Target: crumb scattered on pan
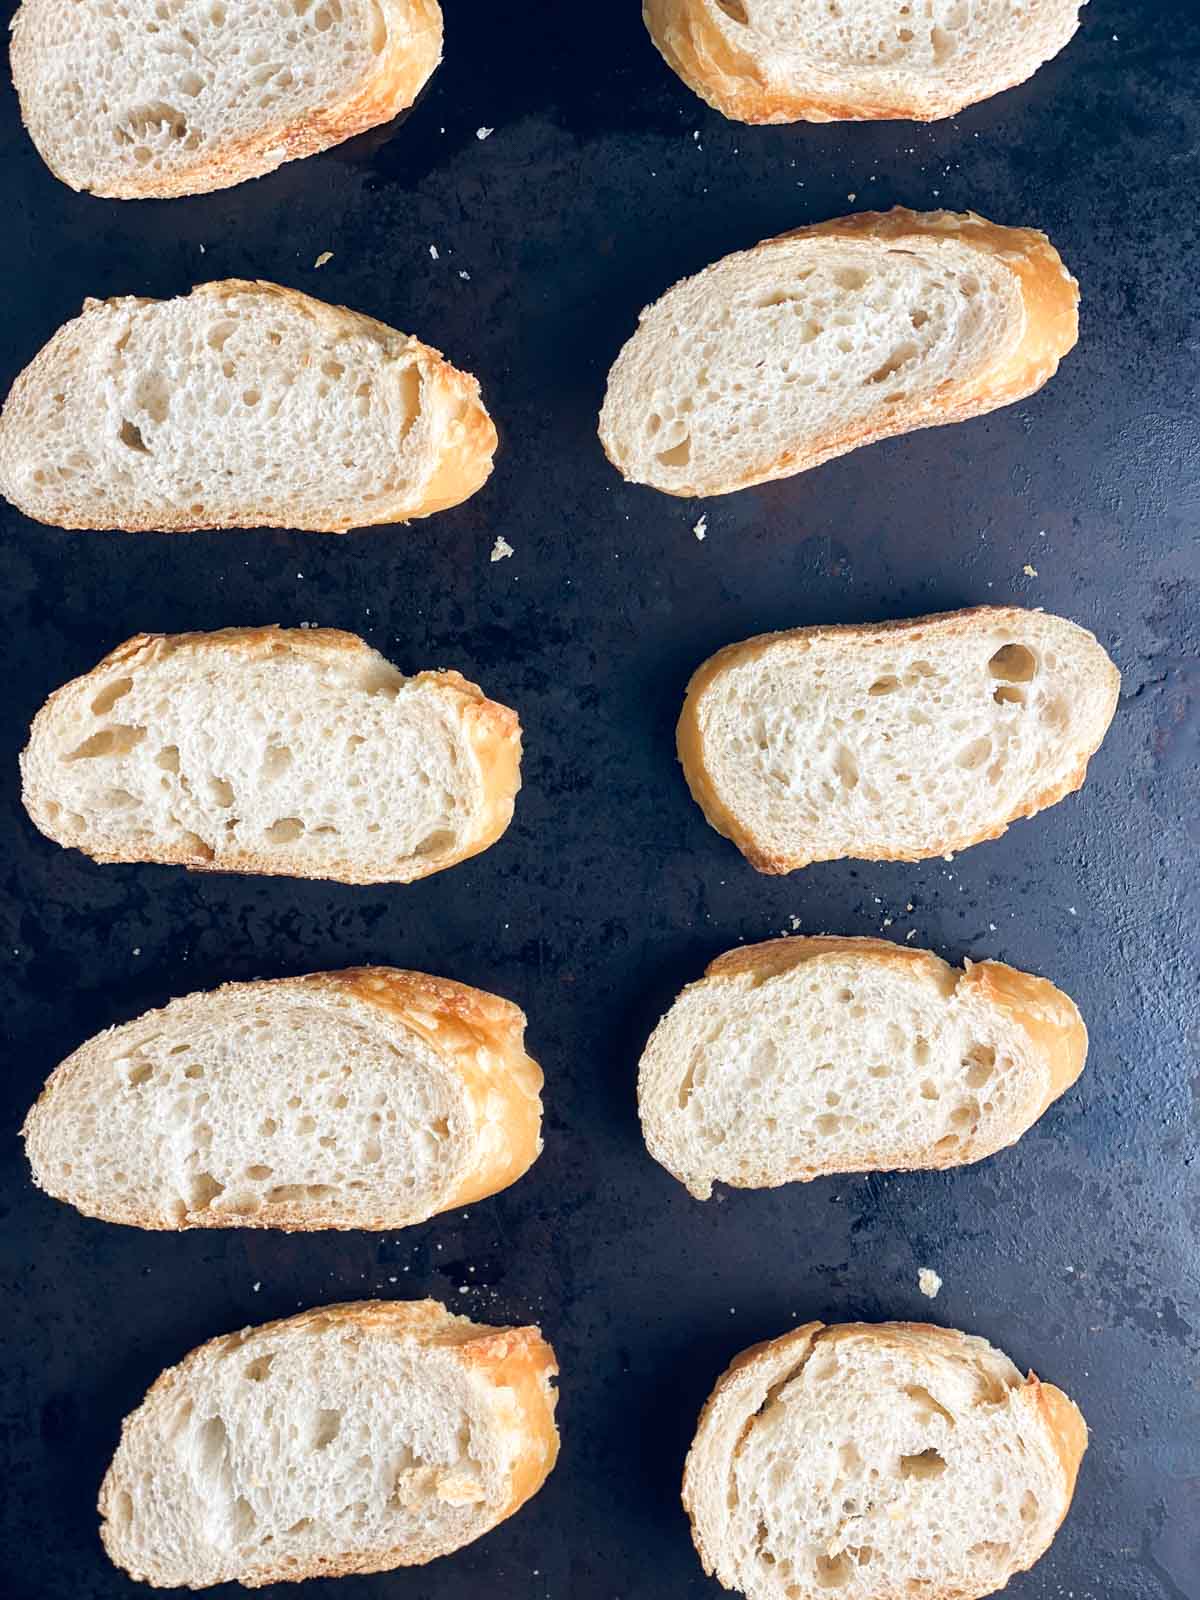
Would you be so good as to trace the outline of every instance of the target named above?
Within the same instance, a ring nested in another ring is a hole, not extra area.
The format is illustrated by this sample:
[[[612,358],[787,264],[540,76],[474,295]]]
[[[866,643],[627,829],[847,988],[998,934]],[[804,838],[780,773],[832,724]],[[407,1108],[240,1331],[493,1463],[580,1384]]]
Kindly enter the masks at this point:
[[[481,141],[485,140],[493,134],[495,130],[493,127],[481,126],[476,130],[476,138]]]
[[[436,245],[431,243],[429,246],[429,253],[432,260],[436,261],[440,259],[439,251]]]
[[[459,270],[458,275],[461,280],[470,281],[470,273],[465,270]]]
[[[922,1267],[918,1274],[918,1281],[920,1292],[927,1297],[931,1299],[935,1298],[942,1287],[942,1280],[938,1273],[929,1267]]]
[[[324,251],[319,254],[314,263],[314,269],[319,269],[333,259],[333,251]]]
[[[702,515],[699,520],[694,526],[692,531],[698,541],[703,541],[706,536],[708,527],[706,515]]]
[[[491,562],[495,563],[510,557],[514,554],[513,548],[503,536],[497,536],[490,555]]]
[[[910,930],[906,933],[905,937],[906,943],[916,937],[917,931],[915,928]]]
[[[1039,576],[1037,569],[1031,563],[1026,563],[1023,568],[1024,575],[1031,578]]]
[[[261,1289],[261,1281],[257,1281],[252,1285],[253,1292],[258,1293]]]

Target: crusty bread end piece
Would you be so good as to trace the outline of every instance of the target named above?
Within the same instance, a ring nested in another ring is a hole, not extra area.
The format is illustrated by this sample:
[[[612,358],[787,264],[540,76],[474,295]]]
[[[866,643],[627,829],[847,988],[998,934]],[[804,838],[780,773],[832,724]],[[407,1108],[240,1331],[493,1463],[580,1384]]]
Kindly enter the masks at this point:
[[[517,715],[454,671],[425,672],[408,679],[357,636],[335,630],[266,627],[193,634],[136,636],[111,653],[94,670],[56,690],[35,718],[22,762],[24,804],[45,836],[103,862],[153,861],[209,870],[321,878],[353,883],[408,882],[445,869],[486,849],[504,833],[520,786],[521,731]]]
[[[50,171],[71,187],[110,199],[162,198],[208,192],[268,173],[287,161],[315,154],[393,118],[412,104],[442,58],[442,16],[437,0],[195,0],[165,6],[161,0],[24,0],[12,23],[11,63],[24,123]]]
[[[598,430],[606,453],[625,478],[676,496],[711,496],[799,473],[861,446],[913,430],[973,418],[1030,395],[1046,383],[1077,339],[1078,286],[1044,233],[1000,226],[971,213],[916,213],[898,207],[887,214],[867,212],[796,230],[724,259],[676,285],[645,311],[610,372]]]
[[[1117,708],[1121,675],[1093,634],[1069,621],[1034,609],[990,606],[897,622],[804,628],[761,636],[724,648],[702,665],[690,682],[677,729],[677,749],[688,785],[710,824],[733,842],[759,871],[781,874],[831,858],[914,860],[949,854],[1003,834],[1011,822],[1035,815],[1080,788]]]
[[[488,479],[498,439],[475,378],[454,368],[436,350],[367,316],[276,285],[232,279],[198,286],[189,295],[160,302],[130,297],[86,303],[80,316],[61,327],[16,380],[0,414],[0,492],[30,518],[63,528],[163,531],[272,526],[331,532],[425,517],[471,497]]]
[[[1080,0],[924,0],[923,4],[898,5],[891,0],[644,0],[642,13],[662,57],[694,92],[730,119],[752,124],[887,119],[935,120],[946,117],[1027,79],[1067,45],[1079,25]]]
[[[699,1199],[708,1199],[716,1182],[757,1189],[843,1172],[945,1168],[973,1163],[1015,1142],[1078,1077],[1086,1061],[1088,1033],[1076,1005],[1048,981],[991,960],[955,969],[930,952],[871,938],[793,937],[738,948],[712,961],[703,979],[686,987],[654,1030],[641,1060],[638,1088],[639,1110],[649,1152]]]
[[[975,1600],[993,1593],[1044,1555],[1069,1508],[1088,1436],[1082,1414],[1064,1393],[1031,1374],[1024,1382],[1010,1360],[982,1339],[921,1323],[825,1325],[815,1321],[743,1352],[720,1378],[701,1416],[684,1475],[683,1497],[704,1569],[750,1600],[893,1600],[916,1594],[931,1600]]]
[[[212,1340],[161,1375],[123,1426],[121,1440],[100,1492],[101,1534],[108,1556],[135,1579],[159,1587],[201,1588],[235,1580],[248,1588],[315,1577],[378,1572],[427,1562],[476,1540],[518,1510],[543,1485],[558,1455],[554,1353],[536,1328],[479,1326],[429,1300],[409,1303],[372,1301],[331,1306]]]
[[[525,1014],[506,1000],[445,979],[378,966],[238,985],[188,996],[88,1040],[53,1072],[22,1130],[35,1184],[89,1216],[150,1229],[231,1227],[388,1230],[407,1226],[495,1194],[515,1182],[540,1154],[542,1072],[524,1050]]]

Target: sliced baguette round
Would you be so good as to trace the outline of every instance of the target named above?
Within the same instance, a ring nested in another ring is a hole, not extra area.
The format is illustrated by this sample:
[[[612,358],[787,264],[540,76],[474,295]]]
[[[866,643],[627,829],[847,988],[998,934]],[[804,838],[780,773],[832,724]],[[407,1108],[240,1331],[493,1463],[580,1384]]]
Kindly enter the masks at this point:
[[[899,207],[888,213],[863,213],[797,230],[727,257],[674,287],[645,311],[610,372],[598,430],[606,453],[625,478],[677,496],[711,496],[805,471],[854,448],[917,429],[972,418],[1032,394],[1048,380],[1077,339],[1078,286],[1045,235],[1029,229],[1000,227],[970,213],[916,213]]]
[[[520,784],[521,731],[516,712],[491,700],[457,672],[436,671],[407,678],[362,640],[338,630],[265,627],[179,635],[139,635],[117,648],[92,671],[56,690],[36,716],[22,761],[24,804],[45,836],[103,862],[161,862],[198,869],[329,879],[350,883],[409,882],[442,870],[490,847],[509,826]]]
[[[423,1563],[464,1547],[513,1514],[541,1487],[557,1459],[555,1355],[536,1327],[501,1328],[478,1325],[430,1300],[409,1303],[372,1301],[330,1306],[212,1340],[163,1373],[123,1425],[121,1440],[100,1491],[101,1536],[110,1559],[135,1579],[159,1587],[201,1588],[234,1581],[251,1588],[314,1577],[380,1572]]]
[[[716,1182],[744,1188],[768,1188],[836,1173],[946,1168],[974,1163],[1017,1141],[1078,1077],[1086,1059],[1088,1034],[1076,1005],[1049,982],[994,961],[968,962],[958,971],[932,953],[874,938],[793,937],[737,948],[712,961],[703,979],[686,987],[656,1027],[641,1059],[638,1087],[639,1113],[648,1151],[698,1199],[708,1199]]]
[[[932,1600],[974,1600],[997,1591],[1046,1552],[1070,1505],[1088,1434],[1080,1411],[1064,1393],[1030,1375],[1025,1382],[1009,1359],[980,1338],[920,1323],[826,1325],[814,1322],[742,1352],[720,1378],[701,1416],[684,1474],[683,1498],[704,1570],[751,1600],[894,1600],[918,1594]]]
[[[419,519],[470,498],[488,479],[498,438],[475,379],[451,366],[439,352],[366,316],[269,283],[232,279],[198,286],[188,296],[162,301],[126,297],[86,303],[80,316],[59,329],[14,383],[0,416],[0,492],[32,519],[63,528],[167,532],[268,526],[337,533],[357,527]]]
[[[948,117],[1026,79],[1065,47],[1077,30],[1082,0],[970,0],[939,0],[902,4],[895,0],[856,0],[840,5],[826,0],[643,0],[644,17],[655,44],[669,65],[695,93],[730,119],[751,124],[887,119],[932,120]]]
[[[913,861],[943,855],[1001,836],[1013,820],[1033,816],[1080,788],[1119,703],[1120,673],[1092,633],[1060,617],[1023,608],[990,606],[897,622],[804,628],[757,637],[722,649],[699,668],[689,685],[677,730],[677,750],[690,790],[710,823],[764,873],[788,873],[816,861],[848,858]]]
[[[516,1181],[540,1155],[542,1072],[524,1050],[525,1014],[497,996],[426,974],[375,967],[240,984],[188,996],[90,1039],[53,1072],[22,1130],[35,1184],[89,1216],[155,1230],[219,1227],[391,1230],[494,1195]]]
[[[49,169],[69,187],[112,199],[162,198],[208,192],[268,173],[287,161],[314,154],[393,118],[412,104],[442,58],[442,15],[436,0],[215,0],[164,6],[160,0],[73,0],[24,0],[12,23],[11,65],[25,125]]]

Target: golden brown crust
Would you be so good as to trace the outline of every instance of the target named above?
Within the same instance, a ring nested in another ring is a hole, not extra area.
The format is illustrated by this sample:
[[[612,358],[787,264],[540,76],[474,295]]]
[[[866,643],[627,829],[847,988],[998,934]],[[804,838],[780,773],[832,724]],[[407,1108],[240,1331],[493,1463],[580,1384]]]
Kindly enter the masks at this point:
[[[1046,1091],[1037,1103],[1024,1107],[1012,1120],[1005,1139],[982,1141],[972,1131],[948,1149],[922,1152],[921,1160],[885,1170],[947,1170],[982,1160],[1020,1138],[1079,1077],[1087,1060],[1088,1032],[1075,1002],[1048,981],[997,961],[965,962],[962,970],[953,967],[932,952],[871,937],[821,935],[784,937],[732,949],[715,958],[707,967],[704,980],[752,977],[755,987],[806,962],[828,958],[866,959],[909,976],[920,975],[934,984],[946,999],[998,1013],[1012,1026],[1021,1030],[1046,1073]],[[720,1179],[733,1188],[771,1187],[840,1172],[866,1171],[863,1160],[845,1161],[831,1155],[818,1169],[797,1168],[784,1176],[756,1170]]]
[[[1005,78],[973,91],[929,84],[924,94],[880,85],[874,96],[862,89],[852,96],[810,83],[772,83],[753,52],[739,49],[721,32],[705,0],[643,0],[643,18],[654,42],[666,62],[693,92],[728,118],[751,125],[764,124],[895,119],[926,121],[943,119],[1028,79],[1042,63],[1042,59],[1023,61]],[[1066,44],[1078,25],[1077,21],[1065,31],[1059,49]]]
[[[852,450],[913,431],[971,419],[1025,397],[1042,388],[1077,341],[1079,288],[1047,237],[1036,230],[997,225],[973,213],[915,212],[898,206],[888,213],[865,212],[801,228],[762,242],[747,254],[756,254],[786,240],[831,239],[901,249],[908,242],[949,239],[1002,263],[1013,274],[1024,312],[1018,337],[1003,342],[983,369],[957,380],[946,380],[928,394],[891,407],[880,406],[874,414],[783,451],[774,461],[754,460],[729,480],[652,485],[661,492],[684,498],[724,494],[807,471]],[[601,441],[611,463],[625,476],[627,470],[605,437],[602,412]]]
[[[827,1325],[815,1320],[773,1339],[754,1344],[736,1356],[718,1379],[701,1412],[683,1474],[682,1501],[690,1523],[693,1540],[706,1573],[731,1587],[726,1574],[720,1571],[723,1505],[713,1499],[712,1486],[706,1483],[707,1453],[720,1447],[720,1436],[752,1418],[782,1374],[797,1376],[819,1345],[861,1338],[894,1349],[901,1358],[934,1356],[951,1361],[975,1355],[981,1342],[957,1330],[910,1322]],[[1061,1390],[1041,1383],[1033,1373],[1014,1388],[980,1371],[978,1380],[987,1387],[990,1404],[1006,1398],[1028,1412],[1033,1430],[1042,1432],[1062,1472],[1062,1496],[1055,1532],[1071,1506],[1079,1468],[1088,1443],[1086,1424],[1077,1407]],[[961,1600],[961,1590],[950,1586],[929,1590],[930,1600]],[[702,1521],[715,1512],[718,1520],[707,1542]],[[1050,1542],[1049,1537],[1038,1553],[1043,1554]]]
[[[981,606],[914,618],[862,624],[829,624],[763,634],[724,647],[699,666],[689,682],[676,730],[677,755],[692,796],[715,831],[735,844],[755,869],[767,875],[785,875],[826,857],[779,854],[765,849],[719,797],[705,762],[700,710],[705,697],[725,670],[753,661],[781,642],[792,642],[801,647],[831,639],[865,648],[888,648],[899,634],[916,643],[930,627],[949,639],[969,634],[976,623],[1011,622],[1016,627],[1028,613],[1022,607]],[[1078,764],[1060,780],[1039,789],[995,824],[934,839],[922,851],[877,850],[865,844],[855,851],[853,859],[917,861],[947,855],[1002,836],[1014,821],[1030,818],[1079,790],[1086,779],[1088,766],[1116,712],[1122,675],[1105,654],[1108,706],[1101,737],[1080,750]]]
[[[112,1561],[122,1565],[107,1524],[119,1486],[115,1472],[125,1440],[158,1404],[168,1399],[205,1357],[273,1332],[315,1333],[331,1325],[368,1335],[380,1333],[402,1341],[413,1340],[425,1348],[455,1351],[460,1364],[497,1392],[497,1400],[507,1410],[506,1426],[520,1435],[521,1447],[512,1463],[509,1497],[480,1533],[489,1531],[517,1511],[542,1486],[556,1462],[560,1443],[554,1420],[557,1392],[552,1383],[559,1371],[554,1351],[535,1326],[496,1328],[451,1313],[437,1301],[393,1302],[374,1300],[318,1308],[207,1341],[157,1377],[139,1407],[124,1419],[119,1446],[99,1491],[100,1536]],[[319,1559],[306,1569],[291,1567],[250,1571],[236,1579],[246,1588],[319,1576],[348,1576],[423,1564],[449,1551],[434,1541],[418,1540],[402,1548],[360,1552],[352,1559]],[[159,1587],[153,1574],[130,1574]]]
[[[465,734],[477,761],[483,793],[477,831],[459,847],[414,858],[380,876],[347,857],[312,871],[288,858],[285,847],[270,854],[232,848],[216,856],[182,845],[156,844],[152,854],[94,848],[60,836],[40,803],[44,797],[33,795],[28,762],[41,721],[51,722],[60,707],[65,713],[83,686],[125,666],[135,672],[159,659],[185,650],[218,652],[225,656],[240,654],[251,660],[288,653],[327,659],[376,659],[377,653],[356,635],[336,629],[289,629],[270,625],[174,635],[137,635],[114,649],[94,669],[54,691],[36,715],[28,744],[22,755],[23,801],[35,825],[47,837],[102,864],[150,861],[199,871],[281,875],[358,884],[416,881],[448,868],[485,850],[505,832],[513,816],[515,797],[520,790],[521,728],[517,712],[487,698],[479,686],[452,670],[422,672],[405,681],[416,686],[430,685],[458,701]]]
[[[39,153],[54,175],[70,187],[104,198],[129,199],[171,198],[217,191],[266,174],[287,162],[311,156],[387,122],[412,105],[442,59],[443,23],[439,0],[376,0],[389,23],[388,43],[351,99],[303,113],[299,120],[266,122],[254,134],[208,144],[202,157],[189,170],[155,174],[131,170],[113,184],[80,185],[57,169],[39,145]],[[37,45],[17,27],[12,50],[14,77],[20,94],[23,83],[37,76],[38,62],[30,57]]]
[[[351,308],[319,300],[296,290],[262,280],[224,279],[195,286],[184,299],[199,301],[249,294],[269,305],[273,300],[314,324],[319,335],[332,338],[365,336],[382,349],[389,362],[401,369],[414,365],[419,375],[423,409],[443,413],[438,460],[418,502],[383,498],[340,517],[329,514],[319,527],[305,530],[338,534],[361,528],[419,520],[464,502],[484,485],[492,473],[499,435],[483,402],[477,378],[453,366],[437,349]],[[151,520],[128,521],[119,528],[98,524],[86,503],[63,498],[57,505],[32,507],[14,500],[24,515],[48,525],[71,530],[168,533],[267,526],[270,514],[250,506],[239,520],[217,522],[184,508],[163,510]],[[60,348],[80,319],[62,326],[16,378],[3,410],[48,382],[61,382],[62,359]],[[160,303],[143,297],[128,296],[85,302],[80,318],[100,306],[134,310]],[[0,441],[5,421],[0,418]]]
[[[228,984],[212,992],[188,995],[183,1002],[219,1003],[252,996],[268,1003],[279,993],[347,996],[377,1011],[435,1051],[462,1092],[471,1129],[465,1144],[476,1156],[456,1182],[419,1213],[377,1210],[375,1201],[364,1201],[352,1221],[320,1200],[267,1200],[254,1212],[205,1207],[181,1217],[104,1204],[102,1198],[79,1196],[54,1183],[54,1168],[38,1161],[38,1146],[52,1142],[52,1129],[42,1138],[38,1123],[53,1116],[55,1099],[67,1075],[90,1070],[90,1052],[107,1038],[104,1033],[86,1042],[52,1073],[22,1127],[36,1185],[91,1217],[153,1231],[232,1228],[274,1229],[291,1232],[335,1230],[380,1231],[409,1226],[496,1194],[512,1185],[530,1168],[541,1152],[542,1070],[524,1049],[526,1015],[510,1001],[460,983],[423,973],[383,967],[361,967],[285,979]],[[161,1020],[164,1028],[171,1024],[166,1008],[137,1017],[129,1026]]]

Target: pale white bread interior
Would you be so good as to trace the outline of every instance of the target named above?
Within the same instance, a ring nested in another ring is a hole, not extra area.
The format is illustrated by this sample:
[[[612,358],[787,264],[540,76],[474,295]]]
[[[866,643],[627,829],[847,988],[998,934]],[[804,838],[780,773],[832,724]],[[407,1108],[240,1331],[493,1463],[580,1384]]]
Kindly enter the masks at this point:
[[[24,0],[12,23],[11,63],[24,123],[47,166],[72,188],[111,198],[168,197],[214,191],[269,172],[288,160],[311,155],[390,119],[411,105],[441,59],[442,19],[437,0],[200,0]]]
[[[1077,29],[1082,0],[644,0],[644,15],[652,37],[667,62],[695,93],[731,119],[749,123],[883,119],[930,120],[947,117],[1026,79],[1066,46]]]
[[[759,871],[783,874],[817,861],[843,858],[914,860],[946,854],[1001,835],[1013,820],[1032,816],[1080,788],[1117,708],[1120,672],[1090,632],[1058,616],[1018,607],[982,607],[895,623],[813,627],[766,635],[724,648],[701,667],[690,682],[677,730],[678,752],[690,790],[713,827],[733,841]]]
[[[969,213],[916,213],[899,208],[887,213],[865,213],[797,230],[725,258],[674,287],[645,311],[610,372],[598,430],[609,459],[627,479],[679,496],[716,495],[804,471],[857,447],[910,430],[972,418],[1031,394],[1045,383],[1077,339],[1078,286],[1043,233],[999,226]]]
[[[648,1150],[698,1199],[709,1199],[714,1183],[760,1189],[841,1172],[950,1168],[975,1162],[1016,1141],[1077,1078],[1085,1064],[1088,1035],[1076,1005],[1048,981],[990,960],[954,969],[930,952],[871,938],[796,937],[736,948],[711,963],[703,979],[686,987],[656,1027],[642,1056],[638,1088],[639,1110]]]
[[[498,439],[474,378],[449,365],[439,352],[364,315],[267,283],[225,279],[166,302],[126,297],[86,303],[79,317],[61,327],[17,379],[0,415],[0,491],[30,518],[59,527],[140,531],[277,526],[329,533],[423,517],[467,499],[488,480]]]
[[[1069,1507],[1088,1435],[1082,1416],[1065,1394],[1031,1375],[1025,1382],[1009,1359],[982,1339],[924,1324],[824,1325],[815,1322],[743,1352],[721,1378],[703,1411],[685,1469],[683,1495],[704,1569],[751,1600],[895,1600],[916,1595],[932,1600],[972,1600],[993,1593],[1045,1553]]]
[[[108,1556],[134,1578],[161,1587],[203,1587],[236,1580],[249,1588],[312,1577],[376,1572],[424,1563],[472,1542],[512,1514],[542,1486],[557,1457],[555,1356],[536,1327],[500,1328],[477,1325],[434,1302],[367,1302],[328,1307],[212,1340],[163,1373],[127,1421],[100,1493],[101,1533]]]
[[[447,980],[389,968],[365,968],[273,981],[234,984],[186,997],[88,1040],[53,1072],[22,1130],[35,1183],[48,1193],[106,1221],[156,1229],[247,1226],[292,1229],[396,1229],[485,1198],[514,1183],[541,1153],[541,1070],[524,1050],[525,1015],[506,1000]]]
[[[515,711],[491,701],[457,672],[423,672],[409,679],[357,636],[327,629],[289,630],[268,627],[199,634],[135,636],[91,671],[56,691],[36,716],[22,761],[24,804],[37,827],[51,839],[103,861],[179,863],[193,868],[332,879],[355,883],[404,882],[427,876],[488,848],[508,828],[520,782],[521,731]]]

